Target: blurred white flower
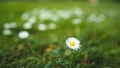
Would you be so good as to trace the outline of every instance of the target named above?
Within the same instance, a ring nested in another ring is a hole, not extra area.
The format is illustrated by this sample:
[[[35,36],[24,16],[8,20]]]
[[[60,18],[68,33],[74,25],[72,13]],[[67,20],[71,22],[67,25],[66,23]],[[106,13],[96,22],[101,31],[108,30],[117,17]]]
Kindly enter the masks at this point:
[[[95,15],[97,14],[92,14],[88,17],[87,21],[91,23],[93,22],[98,23],[99,23],[105,20],[105,16],[106,15],[102,14],[98,16]]]
[[[45,31],[47,28],[48,27],[44,24],[40,24],[39,23],[38,28],[40,31]]]
[[[31,29],[32,28],[32,24],[28,22],[27,22],[23,24],[23,28],[26,29]]]
[[[29,37],[29,33],[26,31],[21,31],[22,32],[19,32],[18,36],[20,37],[18,38],[24,39]]]
[[[80,41],[77,39],[73,37],[69,38],[66,40],[66,43],[67,47],[68,47],[74,50],[78,50],[79,49],[81,45],[80,46]]]
[[[50,19],[51,21],[56,22],[59,20],[59,16],[55,15],[53,15]]]
[[[102,14],[101,15],[97,17],[96,23],[99,23],[105,20],[105,16],[106,15]]]
[[[50,23],[49,25],[48,23],[48,28],[53,30],[57,28],[56,24],[54,23]]]
[[[5,23],[4,26],[5,29],[16,28],[17,26],[18,25],[14,22],[10,22],[12,23]]]
[[[97,18],[96,14],[92,14],[88,17],[87,21],[90,23],[94,22],[98,19]]]
[[[6,30],[3,30],[3,35],[11,35],[12,33],[12,31],[8,29],[4,29]]]
[[[84,15],[84,11],[80,8],[75,7],[75,8],[72,9],[72,13],[77,16],[82,17]]]
[[[4,26],[5,29],[10,29],[11,27],[9,23],[5,23]]]
[[[78,24],[82,22],[80,19],[73,19],[72,23],[74,24]]]
[[[64,10],[65,11],[62,10],[60,11],[59,12],[58,10],[57,15],[64,19],[66,19],[70,18],[71,14],[68,12]]]
[[[34,24],[36,21],[36,17],[32,17],[28,19],[28,22],[32,24]]]
[[[40,20],[44,20],[42,21],[47,20],[48,20],[52,17],[52,13],[51,13],[47,10],[43,10],[45,11],[41,11],[39,15]]]
[[[16,28],[17,26],[16,22],[11,22],[10,25],[11,28]]]
[[[27,20],[29,18],[29,14],[27,13],[23,13],[21,17],[22,20]]]

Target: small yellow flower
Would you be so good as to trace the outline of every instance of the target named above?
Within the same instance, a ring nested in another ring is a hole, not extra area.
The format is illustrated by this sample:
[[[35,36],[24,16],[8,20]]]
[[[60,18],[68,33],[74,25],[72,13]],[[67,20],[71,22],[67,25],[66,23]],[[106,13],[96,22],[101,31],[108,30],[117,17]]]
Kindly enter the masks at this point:
[[[103,34],[101,35],[102,39],[106,39],[107,37],[107,35],[105,34]]]
[[[73,37],[69,38],[66,40],[66,45],[70,48],[74,50],[78,50],[79,49],[81,45],[80,46],[80,41],[77,39]]]
[[[49,48],[51,47],[48,48],[44,51],[48,52],[52,52],[53,48]]]

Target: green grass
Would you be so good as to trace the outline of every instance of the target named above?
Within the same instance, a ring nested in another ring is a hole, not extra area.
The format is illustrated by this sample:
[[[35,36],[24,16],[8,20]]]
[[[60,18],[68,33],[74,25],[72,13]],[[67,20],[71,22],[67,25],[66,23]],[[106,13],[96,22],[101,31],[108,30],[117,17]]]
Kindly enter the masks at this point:
[[[119,68],[120,66],[120,34],[120,30],[119,32],[120,26],[120,11],[119,4],[113,3],[101,3],[95,6],[85,2],[52,2],[32,3],[19,3],[14,2],[10,3],[0,3],[0,54],[0,68],[23,68],[21,67],[30,68]],[[61,9],[68,9],[72,7],[79,7],[81,8],[85,11],[86,15],[84,19],[86,19],[86,18],[89,14],[94,13],[98,14],[103,13],[106,15],[106,19],[104,22],[100,23],[89,23],[84,20],[83,21],[83,22],[76,26],[72,24],[71,23],[71,19],[65,20],[66,21],[61,20],[59,21],[57,30],[48,30],[43,32],[36,29],[38,24],[34,25],[33,29],[29,30],[30,36],[29,38],[23,40],[19,38],[18,37],[18,33],[22,30],[26,30],[21,27],[21,24],[25,23],[21,19],[21,17],[22,13],[27,12],[25,11],[29,12],[35,8],[41,8],[54,9],[52,8]],[[81,42],[81,47],[78,51],[74,51],[75,53],[73,58],[70,49],[66,47],[65,42],[66,39],[72,36],[78,38]],[[5,36],[2,34],[3,28],[4,23],[9,22],[10,22],[13,21],[17,22],[18,26],[16,29],[12,29],[14,33],[13,34],[9,36]],[[117,12],[117,13],[112,16],[107,12],[113,10]]]

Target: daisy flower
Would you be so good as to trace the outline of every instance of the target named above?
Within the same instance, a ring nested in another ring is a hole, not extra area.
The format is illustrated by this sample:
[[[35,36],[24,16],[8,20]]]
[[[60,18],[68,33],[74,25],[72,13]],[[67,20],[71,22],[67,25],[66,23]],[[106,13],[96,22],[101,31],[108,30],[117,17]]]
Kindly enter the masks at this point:
[[[38,28],[40,31],[44,31],[47,30],[47,26],[44,24],[40,24],[39,23]]]
[[[12,33],[12,31],[8,29],[4,29],[6,30],[3,30],[3,35],[11,35]]]
[[[31,29],[32,28],[32,24],[29,22],[27,22],[23,24],[23,28],[26,29]]]
[[[72,23],[74,24],[78,24],[82,22],[81,21],[80,19],[73,19]]]
[[[22,31],[18,34],[19,38],[24,39],[29,37],[29,33],[26,31]]]
[[[80,41],[77,39],[73,37],[69,38],[66,40],[66,45],[70,48],[74,50],[78,50],[79,49],[81,45],[80,46]]]
[[[55,23],[50,23],[49,25],[48,23],[48,28],[52,30],[56,29],[57,27]]]
[[[29,17],[30,16],[29,13],[25,12],[27,13],[23,13],[21,17],[22,20],[27,20]]]

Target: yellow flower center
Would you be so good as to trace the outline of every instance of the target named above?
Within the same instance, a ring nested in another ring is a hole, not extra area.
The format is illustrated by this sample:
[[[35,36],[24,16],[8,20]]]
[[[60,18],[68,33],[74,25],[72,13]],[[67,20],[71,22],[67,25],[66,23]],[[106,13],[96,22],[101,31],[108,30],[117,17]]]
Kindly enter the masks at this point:
[[[75,42],[73,41],[71,41],[70,44],[71,46],[75,46]]]

